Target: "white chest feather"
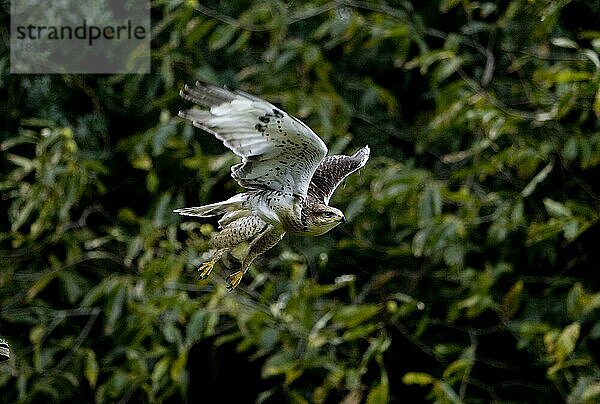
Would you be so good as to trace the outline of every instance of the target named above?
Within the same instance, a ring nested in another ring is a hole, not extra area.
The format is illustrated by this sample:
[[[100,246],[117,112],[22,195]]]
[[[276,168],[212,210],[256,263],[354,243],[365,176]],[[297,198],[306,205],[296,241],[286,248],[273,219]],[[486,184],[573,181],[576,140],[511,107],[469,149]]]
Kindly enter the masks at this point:
[[[300,200],[292,195],[275,191],[261,191],[251,196],[250,200],[254,211],[264,221],[274,226],[287,228],[293,223],[300,223],[301,219],[301,204]]]

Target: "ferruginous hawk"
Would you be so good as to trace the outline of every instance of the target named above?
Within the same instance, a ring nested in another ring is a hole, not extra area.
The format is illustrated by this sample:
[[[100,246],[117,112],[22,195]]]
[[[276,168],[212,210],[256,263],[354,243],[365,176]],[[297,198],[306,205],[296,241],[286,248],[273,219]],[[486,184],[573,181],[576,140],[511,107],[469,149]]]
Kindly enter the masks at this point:
[[[366,145],[351,156],[339,155],[326,156],[328,150],[323,141],[304,123],[271,104],[257,97],[238,90],[233,91],[197,81],[195,86],[185,86],[181,93],[183,98],[208,109],[190,109],[178,112],[180,116],[191,121],[193,125],[213,135],[243,160],[231,168],[231,175],[245,191],[224,201],[202,206],[178,209],[173,211],[182,215],[202,217],[222,216],[219,221],[220,231],[211,237],[211,245],[214,249],[212,257],[199,268],[201,278],[207,277],[215,264],[225,253],[242,242],[249,241],[248,252],[242,260],[240,270],[228,276],[227,281],[230,291],[236,287],[254,259],[277,244],[286,233],[314,236],[324,234],[346,220],[342,211],[327,205],[334,191],[344,178],[365,165],[371,151]]]

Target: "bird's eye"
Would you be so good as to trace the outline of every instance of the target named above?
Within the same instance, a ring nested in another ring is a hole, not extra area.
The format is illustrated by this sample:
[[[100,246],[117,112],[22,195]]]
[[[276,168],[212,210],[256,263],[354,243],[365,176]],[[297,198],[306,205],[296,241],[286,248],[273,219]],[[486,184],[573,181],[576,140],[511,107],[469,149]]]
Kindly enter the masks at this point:
[[[334,215],[334,213],[329,211],[325,211],[324,213],[323,211],[323,216],[328,217],[333,217]]]

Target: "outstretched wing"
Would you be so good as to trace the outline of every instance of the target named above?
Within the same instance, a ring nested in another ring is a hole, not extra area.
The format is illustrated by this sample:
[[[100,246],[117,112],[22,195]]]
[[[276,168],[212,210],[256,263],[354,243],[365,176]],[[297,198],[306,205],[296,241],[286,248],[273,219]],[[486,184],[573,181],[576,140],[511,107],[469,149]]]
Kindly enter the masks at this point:
[[[323,203],[328,204],[331,197],[335,190],[346,177],[365,165],[370,155],[370,148],[366,145],[351,156],[336,155],[325,157],[318,167],[313,176],[308,191],[308,195],[314,197]]]
[[[236,154],[242,158],[242,162],[232,167],[232,177],[243,187],[251,189],[269,189],[306,197],[311,178],[327,152],[327,148],[321,139],[307,126],[297,119],[258,97],[239,91],[233,91],[197,81],[195,86],[186,86],[180,93],[184,99],[209,108],[204,110],[198,109],[191,109],[178,112],[180,116],[191,121],[196,126],[214,135]]]

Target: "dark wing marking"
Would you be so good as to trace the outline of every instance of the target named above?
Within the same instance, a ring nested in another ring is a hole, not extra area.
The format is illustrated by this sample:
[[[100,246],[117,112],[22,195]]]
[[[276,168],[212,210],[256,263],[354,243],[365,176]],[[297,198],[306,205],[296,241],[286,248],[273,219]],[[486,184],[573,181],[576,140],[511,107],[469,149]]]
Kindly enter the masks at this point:
[[[239,91],[232,91],[205,83],[197,82],[195,86],[185,86],[180,95],[187,100],[208,108],[203,110],[199,109],[191,109],[178,112],[180,116],[191,121],[196,126],[214,135],[236,154],[242,158],[242,162],[232,167],[232,176],[241,186],[251,189],[270,189],[306,197],[311,178],[327,152],[327,148],[321,139],[307,126],[297,119],[258,97]]]
[[[335,190],[344,179],[351,174],[365,165],[370,155],[370,150],[368,146],[365,146],[351,156],[339,155],[329,156],[325,157],[313,175],[308,191],[308,195],[314,197],[323,203],[328,204],[331,197]]]

